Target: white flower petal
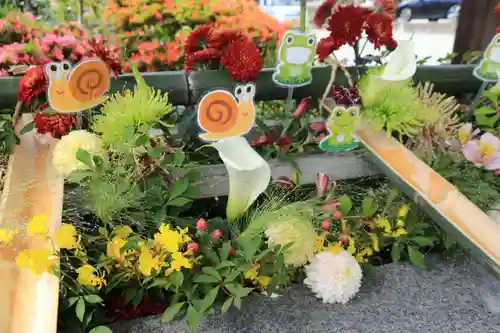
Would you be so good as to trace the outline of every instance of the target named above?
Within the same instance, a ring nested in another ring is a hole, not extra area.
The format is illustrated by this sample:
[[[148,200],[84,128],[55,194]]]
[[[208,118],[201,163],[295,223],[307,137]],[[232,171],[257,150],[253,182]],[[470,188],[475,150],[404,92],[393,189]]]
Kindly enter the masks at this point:
[[[415,74],[417,66],[416,57],[413,42],[410,40],[406,41],[399,41],[397,47],[391,54],[381,77],[383,80],[392,81],[401,81],[406,80],[410,78]]]
[[[252,148],[244,137],[232,137],[215,142],[214,147],[218,150],[219,154],[227,169],[229,177],[229,195],[227,207],[227,218],[231,221],[243,215],[260,194],[266,189],[269,184],[271,177],[271,170],[269,164]]]

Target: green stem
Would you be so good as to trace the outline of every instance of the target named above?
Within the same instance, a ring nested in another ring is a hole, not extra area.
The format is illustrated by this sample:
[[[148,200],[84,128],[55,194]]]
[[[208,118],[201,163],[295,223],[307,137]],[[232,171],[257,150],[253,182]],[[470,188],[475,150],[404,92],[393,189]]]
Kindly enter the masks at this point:
[[[305,32],[306,30],[306,11],[307,9],[306,4],[306,0],[300,0],[300,30],[301,32]]]

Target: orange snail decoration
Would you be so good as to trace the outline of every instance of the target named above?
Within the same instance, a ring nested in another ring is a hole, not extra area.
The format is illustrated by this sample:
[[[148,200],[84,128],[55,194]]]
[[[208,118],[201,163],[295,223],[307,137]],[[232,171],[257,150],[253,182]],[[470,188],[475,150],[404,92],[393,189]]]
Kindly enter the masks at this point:
[[[253,126],[255,118],[255,112],[254,97],[256,89],[254,84],[247,84],[245,85],[240,85],[235,88],[234,95],[227,91],[223,90],[216,90],[209,93],[204,96],[199,103],[197,113],[197,118],[199,126],[206,132],[199,135],[200,138],[207,141],[215,141],[231,137],[241,136],[249,132]]]
[[[48,91],[47,95],[49,104],[54,110],[60,113],[72,113],[82,111],[98,105],[104,102],[108,98],[103,94],[107,92],[110,86],[110,73],[106,64],[101,60],[97,58],[93,58],[80,62],[73,69],[69,62],[65,61],[57,63],[53,62],[49,63],[44,67],[49,80]]]

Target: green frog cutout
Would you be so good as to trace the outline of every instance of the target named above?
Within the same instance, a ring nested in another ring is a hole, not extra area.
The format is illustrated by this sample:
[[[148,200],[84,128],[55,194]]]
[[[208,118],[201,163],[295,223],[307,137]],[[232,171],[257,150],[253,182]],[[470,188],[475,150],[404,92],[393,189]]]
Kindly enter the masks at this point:
[[[331,115],[326,124],[326,126],[330,134],[322,140],[319,145],[320,149],[328,152],[349,151],[359,146],[359,140],[354,133],[357,122],[359,118],[360,108],[359,106],[351,106],[347,107],[339,105],[335,107]]]
[[[273,80],[277,85],[285,87],[298,87],[310,84],[312,80],[311,70],[316,51],[316,38],[315,33],[307,33],[296,30],[289,30],[283,35],[278,52],[278,62],[275,73],[273,75]]]
[[[490,43],[486,49],[484,53],[484,57],[478,66],[474,69],[473,74],[479,79],[486,82],[497,82],[500,78],[499,74],[500,70],[500,33],[495,35]]]

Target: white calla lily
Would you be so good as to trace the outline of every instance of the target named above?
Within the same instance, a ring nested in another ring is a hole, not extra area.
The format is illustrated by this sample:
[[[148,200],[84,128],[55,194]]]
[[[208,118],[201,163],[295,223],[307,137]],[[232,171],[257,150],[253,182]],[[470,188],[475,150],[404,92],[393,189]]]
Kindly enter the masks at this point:
[[[381,76],[382,79],[388,81],[403,81],[408,79],[412,77],[416,72],[417,66],[416,56],[413,43],[410,39],[406,41],[399,41],[396,49],[392,52]]]
[[[229,194],[227,206],[227,217],[230,222],[246,213],[245,212],[262,192],[268,187],[271,177],[271,170],[269,165],[250,145],[244,137],[231,137],[219,141],[213,144],[218,151],[220,157],[224,163],[227,169],[229,178]]]

